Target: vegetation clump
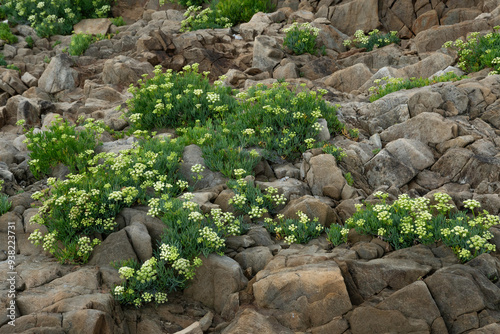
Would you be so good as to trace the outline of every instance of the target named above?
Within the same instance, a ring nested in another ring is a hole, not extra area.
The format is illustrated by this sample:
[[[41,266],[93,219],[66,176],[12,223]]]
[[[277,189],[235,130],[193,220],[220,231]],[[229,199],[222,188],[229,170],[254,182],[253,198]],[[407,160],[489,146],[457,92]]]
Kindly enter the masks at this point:
[[[500,30],[500,26],[495,26],[494,31],[481,36],[478,32],[471,33],[466,39],[467,40],[457,39],[455,42],[451,41],[446,42],[442,47],[449,48],[453,48],[457,50],[459,59],[458,67],[467,72],[467,73],[476,72],[486,68],[493,68],[489,75],[500,74],[500,34],[498,31]]]
[[[309,53],[313,55],[317,53],[318,49],[316,44],[319,33],[319,28],[312,27],[310,23],[305,23],[299,24],[295,21],[291,26],[283,30],[286,34],[284,40],[283,45],[292,51],[294,54],[299,55],[306,53]]]
[[[406,194],[401,195],[391,204],[385,203],[388,195],[378,191],[374,196],[381,199],[381,203],[374,205],[366,203],[364,209],[362,204],[357,205],[357,212],[347,220],[345,226],[332,225],[327,232],[329,241],[336,245],[347,241],[349,229],[354,228],[357,233],[377,236],[386,241],[395,249],[410,247],[418,243],[423,244],[433,244],[437,242],[442,242],[453,250],[461,261],[465,262],[484,253],[495,251],[496,247],[487,241],[494,237],[488,230],[491,226],[499,224],[500,218],[485,211],[477,214],[475,209],[480,207],[479,201],[471,200],[464,200],[465,208],[471,210],[470,214],[464,211],[458,211],[451,203],[451,197],[443,193],[434,193],[435,204],[431,205],[430,199],[422,197],[412,199]]]
[[[375,86],[369,87],[370,97],[370,101],[373,102],[391,93],[405,89],[409,89],[431,85],[441,82],[456,81],[463,79],[466,76],[459,76],[453,72],[447,72],[447,73],[431,78],[417,78],[413,77],[408,79],[383,77],[374,81]]]
[[[366,48],[366,51],[372,51],[373,49],[382,47],[391,44],[399,44],[400,40],[397,35],[397,31],[392,31],[385,34],[381,33],[378,29],[374,29],[374,30],[365,35],[361,29],[356,31],[352,40],[346,40],[343,42],[344,46],[360,48]]]

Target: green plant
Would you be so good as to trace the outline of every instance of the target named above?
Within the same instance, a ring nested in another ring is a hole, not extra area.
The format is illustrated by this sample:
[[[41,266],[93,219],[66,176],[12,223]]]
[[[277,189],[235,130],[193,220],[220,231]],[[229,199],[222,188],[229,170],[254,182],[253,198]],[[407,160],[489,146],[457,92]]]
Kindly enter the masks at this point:
[[[6,66],[7,64],[4,57],[6,57],[2,54],[4,53],[0,53],[0,66]]]
[[[21,71],[18,66],[17,66],[13,64],[10,64],[5,67],[8,69],[15,70],[21,73]]]
[[[201,6],[196,7],[191,5],[184,14],[185,19],[181,22],[181,32],[188,31],[193,31],[201,29],[210,29],[225,28],[229,28],[233,25],[227,17],[223,16],[216,10],[214,5],[203,10]]]
[[[183,6],[187,7],[194,6],[198,6],[204,4],[202,3],[207,3],[211,0],[159,0],[159,4],[162,5],[164,5],[167,1],[173,3],[177,3]]]
[[[283,239],[287,244],[296,243],[306,243],[311,240],[318,237],[323,232],[324,228],[318,221],[318,217],[312,220],[304,213],[298,210],[297,215],[300,219],[285,219],[283,215],[279,214],[275,219],[267,218],[264,219],[264,225],[269,231],[271,233],[275,235],[277,239]]]
[[[69,54],[74,56],[78,56],[83,54],[93,42],[93,38],[91,34],[79,33],[77,34],[72,35],[71,42],[69,48]]]
[[[315,55],[317,51],[316,41],[319,34],[319,29],[311,26],[310,23],[304,23],[299,25],[296,21],[291,26],[283,30],[286,34],[284,40],[283,45],[287,47],[294,53],[297,55],[300,55],[304,53],[309,53]]]
[[[451,199],[449,195],[441,193],[434,194],[435,205],[430,205],[430,200],[424,197],[412,199],[406,194],[401,195],[392,205],[386,204],[387,194],[379,192],[374,195],[381,199],[381,203],[376,205],[366,204],[365,210],[358,204],[356,213],[346,221],[346,228],[339,225],[332,225],[327,233],[331,242],[335,245],[346,240],[346,229],[354,228],[357,233],[375,235],[390,243],[394,250],[412,246],[417,243],[429,244],[440,241],[452,248],[461,261],[467,261],[483,253],[488,253],[495,250],[495,245],[488,243],[489,239],[494,238],[488,230],[490,227],[499,223],[500,217],[489,214],[485,211],[476,215],[474,209],[480,207],[479,202],[472,200],[464,200],[465,208],[471,210],[471,216],[463,211],[450,211],[454,208],[450,203]]]
[[[114,18],[110,18],[110,19],[112,23],[113,24],[117,27],[123,26],[127,24],[126,23],[122,16],[121,16]]]
[[[56,46],[61,44],[62,42],[59,40],[58,40],[54,42],[52,46],[52,48],[55,48]]]
[[[342,161],[343,158],[347,156],[347,155],[342,148],[339,148],[334,145],[330,144],[326,144],[322,147],[322,151],[327,154],[330,154],[334,156],[338,162]]]
[[[9,196],[5,194],[1,193],[0,194],[0,216],[7,212],[8,212],[11,207],[12,203],[8,200]],[[0,190],[1,192],[4,183],[4,179],[0,179]]]
[[[40,177],[49,173],[51,169],[59,163],[63,163],[73,172],[84,171],[87,165],[88,156],[92,154],[97,144],[96,137],[104,131],[102,121],[98,122],[92,122],[92,119],[88,119],[84,129],[79,132],[65,120],[64,123],[60,117],[56,117],[55,121],[49,126],[49,131],[37,132],[32,127],[26,134],[27,148],[31,151],[29,164],[31,171],[36,178]]]
[[[96,154],[91,150],[80,153],[86,156],[87,172],[68,175],[66,180],[60,181],[53,178],[48,179],[49,189],[34,193],[31,197],[44,203],[30,221],[47,227],[48,231],[44,236],[38,229],[30,235],[29,239],[36,244],[42,243],[44,250],[51,252],[61,263],[84,263],[88,260],[93,248],[104,237],[116,228],[115,216],[122,208],[131,206],[135,203],[148,203],[155,209],[150,196],[166,198],[178,195],[188,184],[178,178],[179,161],[184,147],[182,140],[162,140],[148,138],[140,141],[138,147],[119,153],[102,153]]]
[[[457,81],[467,77],[463,76],[459,76],[452,72],[448,72],[442,75],[438,76],[431,79],[427,78],[413,78],[415,77],[409,79],[384,77],[380,79],[376,79],[374,82],[375,86],[370,87],[369,90],[371,93],[370,97],[370,101],[373,102],[388,94],[404,89],[409,89],[426,86],[441,82],[453,81]]]
[[[390,33],[382,34],[377,28],[367,34],[366,36],[362,30],[358,30],[355,32],[353,40],[346,40],[343,42],[344,46],[353,46],[359,48],[366,48],[366,51],[371,51],[375,48],[382,47],[393,43],[398,44],[400,43],[400,39],[397,35],[397,31],[391,31]]]
[[[350,172],[348,172],[344,174],[344,177],[348,185],[351,186],[354,184],[354,181]]]
[[[25,40],[28,45],[28,47],[32,49],[34,46],[34,41],[32,37],[33,36],[26,36]]]
[[[51,60],[51,58],[46,55],[45,54],[44,61],[45,63],[49,64]]]
[[[237,104],[230,88],[222,86],[219,80],[214,86],[210,85],[207,72],[202,75],[198,73],[198,64],[184,66],[183,71],[176,73],[171,70],[163,73],[160,65],[155,68],[154,77],[146,80],[140,80],[138,88],[131,86],[129,90],[134,98],[127,100],[128,108],[126,115],[129,119],[133,129],[151,129],[155,127],[175,128],[181,126],[194,126],[198,119],[203,126],[209,118],[220,118],[226,113],[232,113]]]
[[[4,40],[5,41],[9,44],[17,43],[18,39],[14,34],[13,35],[8,24],[3,22],[1,23],[0,24],[0,39]]]
[[[480,37],[478,32],[471,33],[464,41],[458,38],[455,42],[449,41],[442,46],[446,48],[452,47],[457,49],[459,60],[458,66],[463,70],[469,73],[478,71],[484,68],[490,67],[494,70],[489,73],[492,74],[496,74],[500,73],[500,33],[498,32],[500,26],[495,26],[493,31]]]
[[[222,17],[226,17],[230,18],[232,24],[235,25],[240,23],[247,22],[251,19],[253,15],[259,12],[263,12],[265,13],[274,11],[275,7],[274,3],[270,0],[219,0],[216,7]]]
[[[248,147],[259,146],[264,149],[263,155],[271,156],[275,153],[285,159],[294,159],[300,156],[307,149],[317,147],[322,144],[315,139],[322,127],[317,121],[321,117],[326,118],[330,132],[337,133],[344,127],[336,117],[336,107],[327,104],[321,97],[328,91],[321,89],[317,91],[305,91],[297,92],[297,88],[288,89],[288,83],[276,83],[269,87],[259,84],[245,92],[237,94],[241,112],[227,116],[226,120],[228,125],[228,135]],[[301,90],[306,85],[301,85]]]

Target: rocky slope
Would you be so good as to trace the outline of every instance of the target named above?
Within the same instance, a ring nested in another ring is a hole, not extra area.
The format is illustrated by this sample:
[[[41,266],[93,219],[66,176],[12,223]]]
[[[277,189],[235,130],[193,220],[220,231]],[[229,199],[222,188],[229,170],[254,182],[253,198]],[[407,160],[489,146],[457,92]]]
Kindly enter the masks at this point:
[[[152,1],[122,1],[114,9],[116,15],[122,15],[131,23],[118,29],[106,20],[83,22],[78,29],[98,33],[116,32],[115,37],[92,44],[82,57],[71,57],[61,51],[69,46],[70,36],[55,36],[50,39],[34,38],[35,48],[29,49],[23,37],[36,34],[28,26],[17,26],[18,44],[2,46],[6,61],[22,71],[0,69],[0,178],[6,181],[4,189],[12,202],[12,209],[0,218],[0,308],[7,311],[9,291],[16,290],[15,327],[8,325],[10,312],[0,312],[0,333],[309,333],[500,333],[500,261],[497,253],[487,254],[461,265],[452,250],[442,245],[418,246],[394,251],[384,240],[350,233],[348,245],[332,248],[323,236],[305,245],[285,245],[259,226],[253,226],[246,235],[228,238],[226,256],[209,255],[190,286],[182,293],[171,295],[167,304],[136,309],[119,306],[108,291],[121,280],[110,261],[150,258],[163,226],[159,220],[146,215],[147,207],[125,208],[116,219],[124,228],[108,236],[94,252],[89,264],[82,266],[62,265],[27,241],[34,227],[27,222],[36,212],[30,194],[47,186],[45,181],[36,181],[28,168],[29,153],[16,121],[24,119],[28,125],[45,130],[57,114],[72,122],[82,115],[104,120],[110,128],[119,132],[129,125],[114,108],[131,96],[126,89],[144,74],[151,74],[156,64],[179,71],[185,64],[200,63],[200,71],[211,70],[211,79],[226,73],[225,83],[241,90],[259,82],[267,84],[282,80],[328,90],[327,99],[341,105],[338,118],[361,131],[358,142],[339,136],[328,140],[346,151],[347,157],[340,162],[316,149],[304,153],[301,160],[286,165],[264,160],[255,168],[255,184],[276,187],[290,200],[282,213],[302,211],[326,224],[343,222],[355,212],[355,204],[372,200],[374,191],[387,191],[393,199],[403,193],[414,196],[429,196],[436,192],[447,192],[460,209],[466,199],[476,199],[491,215],[500,213],[500,76],[487,76],[488,71],[470,74],[468,79],[390,94],[375,102],[368,102],[368,89],[376,79],[389,75],[395,77],[429,77],[442,70],[456,70],[457,54],[440,46],[474,31],[490,31],[500,23],[500,0],[351,0],[280,0],[276,13],[256,14],[250,22],[228,29],[179,33],[182,12],[172,5],[161,8]],[[325,56],[292,55],[283,50],[283,28],[294,21],[311,23],[320,30],[320,41],[326,48]],[[390,45],[370,52],[347,52],[342,42],[359,29],[368,29],[396,30],[402,39],[401,46]],[[228,195],[224,180],[206,170],[203,187],[196,198],[202,209],[227,208]],[[7,267],[8,224],[15,225],[17,250],[15,271]],[[185,148],[183,171],[204,160],[196,146]],[[132,138],[115,140],[109,135],[103,149],[114,152],[131,146]],[[500,249],[500,228],[492,227],[493,243]],[[342,171],[351,173],[354,183],[351,187],[342,176]],[[8,280],[11,270],[17,273],[15,284]],[[55,170],[54,176],[64,176],[65,170]]]

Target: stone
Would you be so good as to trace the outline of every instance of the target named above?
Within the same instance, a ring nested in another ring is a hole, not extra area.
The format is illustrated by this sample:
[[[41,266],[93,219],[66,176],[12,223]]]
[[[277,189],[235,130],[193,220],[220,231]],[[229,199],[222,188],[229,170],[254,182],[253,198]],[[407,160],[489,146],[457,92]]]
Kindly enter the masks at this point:
[[[199,146],[193,144],[185,147],[183,154],[183,161],[180,167],[180,172],[189,183],[197,189],[207,188],[216,186],[220,184],[225,184],[227,180],[220,172],[214,172],[205,167],[201,175],[204,177],[200,180],[193,180],[192,176],[196,175],[190,171],[193,165],[200,164],[206,167],[201,149]]]
[[[256,36],[262,35],[265,29],[269,27],[272,23],[272,21],[268,14],[262,13],[260,12],[253,15],[249,22],[240,24],[239,32],[243,39],[247,41],[253,41]]]
[[[112,233],[99,245],[95,247],[88,264],[103,266],[110,266],[111,262],[117,262],[127,260],[138,260],[137,256],[128,238],[126,230],[120,230],[120,231]]]
[[[310,80],[314,80],[319,79],[331,74],[338,70],[338,68],[334,60],[326,56],[322,56],[310,62],[308,62],[301,67],[299,71],[301,76]]]
[[[426,324],[421,322],[411,321],[404,316],[399,310],[381,310],[368,306],[355,308],[350,318],[351,330],[352,334],[371,334],[394,333],[422,333],[429,332],[429,329]]]
[[[412,30],[415,35],[422,31],[426,30],[434,26],[438,26],[440,24],[438,15],[436,11],[437,10],[430,10],[419,16],[414,22],[412,28]]]
[[[324,226],[329,227],[332,223],[336,223],[338,219],[336,212],[331,207],[320,200],[314,197],[309,195],[304,196],[293,200],[289,202],[286,206],[281,212],[286,218],[298,219],[297,212],[300,211],[304,213],[311,219],[318,218],[318,222]]]
[[[272,316],[265,316],[252,308],[244,308],[236,316],[235,320],[230,323],[222,332],[222,334],[255,334],[270,333],[293,334],[293,331],[283,326]]]
[[[261,35],[256,37],[254,43],[252,67],[261,69],[263,71],[272,71],[280,62],[284,55],[280,49],[280,45],[275,37]]]
[[[410,260],[400,259],[379,258],[366,262],[351,261],[353,260],[346,261],[353,279],[361,295],[366,298],[378,293],[387,287],[398,290],[414,282],[427,274],[431,271],[432,267],[426,265],[422,265]]]
[[[428,143],[437,144],[456,137],[457,129],[457,125],[453,122],[438,115],[440,114],[424,112],[402,123],[396,124],[383,131],[380,135],[381,139],[387,142],[395,140],[399,138],[405,138],[418,140],[426,144]]]
[[[153,75],[153,66],[146,62],[140,62],[132,58],[121,55],[105,61],[102,73],[102,78],[104,83],[109,84],[127,86],[132,83],[136,84],[139,79],[142,79],[143,74]]]
[[[207,258],[201,257],[203,264],[197,268],[195,277],[184,291],[184,295],[199,301],[213,309],[218,313],[222,311],[230,295],[243,289],[247,285],[247,280],[244,276],[239,264],[231,258],[214,254],[210,254]]]
[[[380,25],[378,14],[378,0],[355,0],[350,2],[337,5],[330,8],[329,19],[335,27],[347,35],[352,36],[356,30],[370,31],[376,28]]]
[[[445,154],[441,156],[435,164],[431,167],[431,171],[439,173],[443,177],[449,180],[457,179],[456,178],[473,155],[473,154],[470,150],[463,148],[449,148]]]
[[[306,177],[307,182],[313,195],[318,196],[326,195],[339,200],[342,189],[346,182],[344,178],[341,170],[337,165],[335,157],[329,154],[321,154],[310,159],[309,164],[309,168]]]
[[[435,112],[435,109],[439,108],[442,104],[444,102],[442,96],[437,92],[435,92],[430,89],[423,88],[418,90],[415,94],[410,97],[408,101],[408,107],[411,117],[414,117],[419,114],[423,112]]]
[[[332,87],[343,92],[350,92],[358,89],[367,81],[372,77],[372,73],[368,67],[364,64],[356,64],[352,66],[345,69],[340,70],[327,77],[324,83],[328,86]]]
[[[291,266],[278,270],[263,270],[258,273],[253,287],[255,302],[258,307],[270,309],[273,315],[279,319],[282,324],[294,330],[304,331],[306,328],[320,326],[330,322],[334,317],[339,316],[350,310],[352,306],[345,285],[340,269],[333,261],[319,263]]]
[[[421,319],[425,320],[430,327],[434,321],[441,316],[438,308],[426,284],[422,281],[417,281],[395,292],[383,301],[375,306],[377,309],[386,310],[397,310],[408,318]]]
[[[137,222],[133,222],[128,226],[125,229],[132,246],[138,258],[141,262],[145,262],[151,258],[153,254],[153,251],[151,242],[151,238],[145,225],[141,223]]]
[[[304,196],[305,195],[310,195],[311,193],[309,190],[307,183],[297,180],[297,179],[286,176],[278,180],[271,182],[266,182],[256,181],[256,186],[263,190],[267,189],[268,187],[272,187],[278,189],[278,193],[283,195],[287,201]]]
[[[38,87],[47,93],[54,94],[66,90],[72,90],[78,85],[79,79],[78,72],[72,68],[74,64],[73,60],[66,54],[62,53],[57,55],[51,59],[51,61],[39,79]]]
[[[243,270],[245,270],[250,267],[254,273],[256,273],[263,269],[272,258],[273,256],[271,252],[268,247],[262,246],[257,246],[250,248],[246,249],[236,255],[233,259],[239,263]]]
[[[375,259],[383,256],[384,252],[384,249],[380,246],[376,244],[369,242],[357,242],[351,249],[355,251],[360,259],[369,260]]]
[[[283,66],[279,66],[274,70],[273,74],[273,78],[276,79],[293,79],[298,78],[298,69],[296,64],[291,62]]]
[[[99,34],[103,35],[107,34],[112,23],[108,18],[98,18],[94,19],[84,19],[74,25],[73,30],[74,28],[74,34],[84,33],[86,34],[99,35]]]

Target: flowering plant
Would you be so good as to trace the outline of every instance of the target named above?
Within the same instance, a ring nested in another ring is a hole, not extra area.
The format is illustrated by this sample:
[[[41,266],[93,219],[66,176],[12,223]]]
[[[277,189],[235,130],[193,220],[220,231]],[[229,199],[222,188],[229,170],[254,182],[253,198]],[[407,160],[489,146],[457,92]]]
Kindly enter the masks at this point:
[[[397,35],[397,31],[392,31],[386,34],[382,34],[377,28],[367,34],[366,36],[362,30],[358,30],[355,32],[353,40],[346,40],[343,42],[344,46],[353,46],[359,48],[366,48],[367,51],[371,51],[375,48],[382,47],[394,43],[399,44],[400,40]]]
[[[286,34],[283,45],[287,47],[294,53],[297,55],[300,55],[304,53],[316,54],[317,50],[316,41],[319,34],[319,29],[311,26],[311,24],[307,23],[299,24],[296,22],[289,27],[283,30]]]

